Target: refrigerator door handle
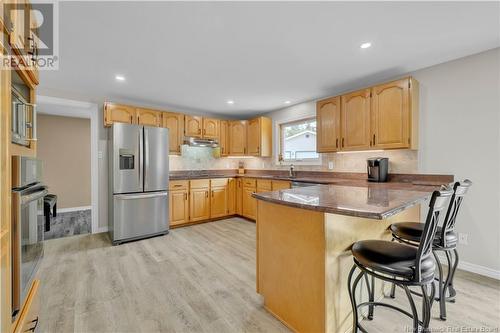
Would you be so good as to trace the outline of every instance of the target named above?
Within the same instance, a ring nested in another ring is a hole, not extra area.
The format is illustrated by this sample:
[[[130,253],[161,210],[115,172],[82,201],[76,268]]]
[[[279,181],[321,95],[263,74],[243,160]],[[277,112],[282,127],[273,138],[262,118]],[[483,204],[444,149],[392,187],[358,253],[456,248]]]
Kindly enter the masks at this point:
[[[143,199],[161,197],[166,197],[168,196],[168,192],[160,192],[158,193],[147,194],[131,195],[115,195],[116,200],[117,199],[124,200],[130,200]]]
[[[144,147],[143,142],[143,128],[140,128],[139,132],[138,130],[139,157],[138,169],[139,185],[141,189],[144,189],[143,178],[144,169],[143,158],[144,160],[143,151]]]
[[[148,171],[150,166],[149,159],[149,134],[148,130],[145,126],[144,129],[144,159],[145,163],[144,172],[144,190],[146,190],[148,182]]]

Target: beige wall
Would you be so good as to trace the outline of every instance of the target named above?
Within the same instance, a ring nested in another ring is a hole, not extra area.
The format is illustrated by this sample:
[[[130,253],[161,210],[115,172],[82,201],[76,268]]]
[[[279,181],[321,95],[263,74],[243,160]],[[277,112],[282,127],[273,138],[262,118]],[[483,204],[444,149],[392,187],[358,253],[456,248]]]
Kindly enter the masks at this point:
[[[91,174],[90,151],[90,119],[76,118],[39,114],[38,119],[38,135],[37,158],[43,161],[43,180],[49,187],[49,192],[58,195],[58,208],[65,208],[85,206],[91,206]]]

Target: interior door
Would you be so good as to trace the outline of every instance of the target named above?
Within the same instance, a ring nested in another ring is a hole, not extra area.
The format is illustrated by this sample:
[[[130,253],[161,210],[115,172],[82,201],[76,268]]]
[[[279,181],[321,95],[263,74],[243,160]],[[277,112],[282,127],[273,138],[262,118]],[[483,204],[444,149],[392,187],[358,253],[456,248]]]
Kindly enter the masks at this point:
[[[160,128],[144,126],[144,192],[168,190],[169,174],[169,130],[165,128]]]
[[[113,157],[113,167],[112,165],[114,194],[141,192],[143,191],[143,135],[142,126],[118,123],[114,123],[112,131]]]

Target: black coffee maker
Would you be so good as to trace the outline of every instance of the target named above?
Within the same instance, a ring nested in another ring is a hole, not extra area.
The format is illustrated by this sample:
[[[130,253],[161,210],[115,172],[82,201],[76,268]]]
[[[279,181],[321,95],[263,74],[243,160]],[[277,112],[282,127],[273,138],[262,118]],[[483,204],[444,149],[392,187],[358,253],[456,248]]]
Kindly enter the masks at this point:
[[[367,159],[367,167],[368,181],[377,182],[386,182],[388,177],[388,162],[389,164],[388,158],[376,157]]]

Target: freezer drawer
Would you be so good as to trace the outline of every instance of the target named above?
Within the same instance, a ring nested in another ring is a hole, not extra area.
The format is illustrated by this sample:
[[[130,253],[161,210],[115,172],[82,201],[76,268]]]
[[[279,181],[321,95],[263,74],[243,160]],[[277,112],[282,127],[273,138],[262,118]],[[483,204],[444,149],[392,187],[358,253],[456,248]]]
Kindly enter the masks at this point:
[[[113,195],[113,229],[112,238],[114,244],[127,240],[137,239],[167,232],[169,227],[168,191],[161,192]]]

